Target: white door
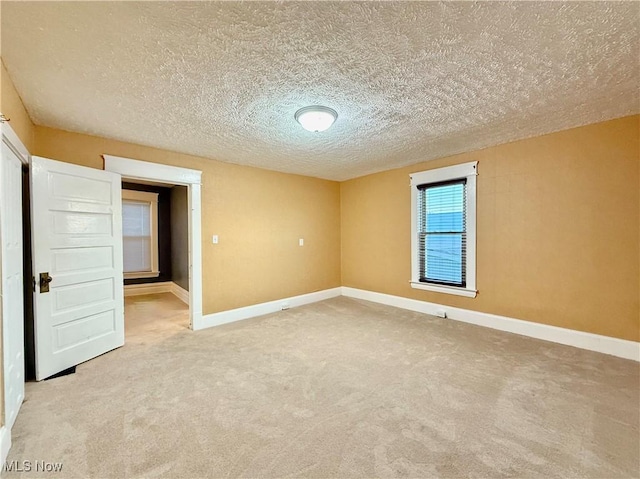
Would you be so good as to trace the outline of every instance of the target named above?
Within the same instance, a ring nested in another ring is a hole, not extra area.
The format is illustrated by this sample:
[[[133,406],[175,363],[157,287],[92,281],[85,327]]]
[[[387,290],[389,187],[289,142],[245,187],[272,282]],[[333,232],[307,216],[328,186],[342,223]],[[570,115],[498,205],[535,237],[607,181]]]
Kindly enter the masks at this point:
[[[34,317],[36,364],[36,379],[41,380],[118,347],[124,345],[124,314],[122,245],[121,178],[118,174],[32,156],[31,165],[31,191],[33,262],[36,285],[34,296]]]
[[[3,343],[5,406],[5,421],[8,428],[12,427],[24,398],[24,344],[23,331],[24,327],[23,308],[23,251],[22,218],[22,161],[7,143],[3,135],[1,154],[0,183],[1,187],[0,230],[2,239],[1,276]]]

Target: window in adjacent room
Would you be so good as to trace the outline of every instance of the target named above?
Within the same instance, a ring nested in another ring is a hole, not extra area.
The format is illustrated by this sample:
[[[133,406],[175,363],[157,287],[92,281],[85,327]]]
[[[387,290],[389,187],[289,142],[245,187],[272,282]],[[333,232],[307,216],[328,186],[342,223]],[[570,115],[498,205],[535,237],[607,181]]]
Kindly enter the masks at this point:
[[[122,190],[123,255],[124,275],[125,279],[145,278],[159,277],[158,256],[158,194],[147,192],[128,190]]]
[[[412,222],[412,273],[411,286],[415,288],[472,297],[476,296],[475,272],[476,244],[476,187],[477,161],[463,164],[411,174]]]

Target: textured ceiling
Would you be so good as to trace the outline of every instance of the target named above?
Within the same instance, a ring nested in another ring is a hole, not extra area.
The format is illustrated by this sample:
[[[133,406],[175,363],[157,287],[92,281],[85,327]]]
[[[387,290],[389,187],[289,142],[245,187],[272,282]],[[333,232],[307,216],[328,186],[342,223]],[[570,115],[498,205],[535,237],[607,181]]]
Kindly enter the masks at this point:
[[[33,120],[37,124],[163,148],[239,164],[339,180],[528,137],[639,112],[640,2],[593,2],[562,3],[500,2],[474,3],[239,2],[2,2],[2,58]],[[335,126],[323,133],[306,132],[293,120],[296,109],[311,104],[323,104],[339,113]]]

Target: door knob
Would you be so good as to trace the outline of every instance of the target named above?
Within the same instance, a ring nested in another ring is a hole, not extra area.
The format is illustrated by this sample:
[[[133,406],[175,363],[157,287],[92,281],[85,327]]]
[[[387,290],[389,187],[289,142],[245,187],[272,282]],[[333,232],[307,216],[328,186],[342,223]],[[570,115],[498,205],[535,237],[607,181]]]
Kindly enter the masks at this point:
[[[40,293],[44,293],[49,292],[49,282],[50,284],[53,278],[48,274],[50,273],[47,272],[43,272],[45,273],[40,273]]]

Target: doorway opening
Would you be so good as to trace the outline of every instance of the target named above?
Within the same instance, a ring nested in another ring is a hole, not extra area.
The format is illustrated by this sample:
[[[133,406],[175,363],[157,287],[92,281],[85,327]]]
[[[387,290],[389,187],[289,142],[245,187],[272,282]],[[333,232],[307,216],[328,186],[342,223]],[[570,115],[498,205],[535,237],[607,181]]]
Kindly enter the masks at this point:
[[[189,275],[188,190],[186,186],[144,182],[122,181],[123,264],[125,305],[125,341],[146,342],[155,337],[162,337],[190,327],[189,314]]]
[[[147,278],[125,278],[130,280],[134,279],[137,284],[129,284],[127,289],[134,294],[126,295],[129,299],[125,312],[129,307],[129,315],[135,315],[136,310],[147,309],[146,317],[153,317],[151,298],[146,302],[134,299],[140,293],[144,294],[165,295],[158,298],[161,304],[165,300],[177,307],[181,300],[188,305],[188,324],[191,329],[200,329],[202,320],[202,275],[201,240],[201,212],[200,201],[201,171],[141,161],[108,155],[104,155],[104,170],[120,174],[124,185],[129,185],[132,191],[148,190],[152,187],[169,189],[169,216],[175,215],[174,221],[169,221],[170,243],[176,248],[171,248],[171,256],[164,269],[171,269],[172,281],[162,281],[160,263],[162,255],[159,250],[155,271],[153,255],[145,264],[131,264],[132,269],[144,267]],[[134,237],[131,241],[140,247],[142,240]],[[162,232],[163,226],[157,223],[158,235]],[[178,302],[173,302],[171,295],[175,296]],[[150,227],[149,235],[153,234]],[[153,250],[153,244],[148,247]]]

